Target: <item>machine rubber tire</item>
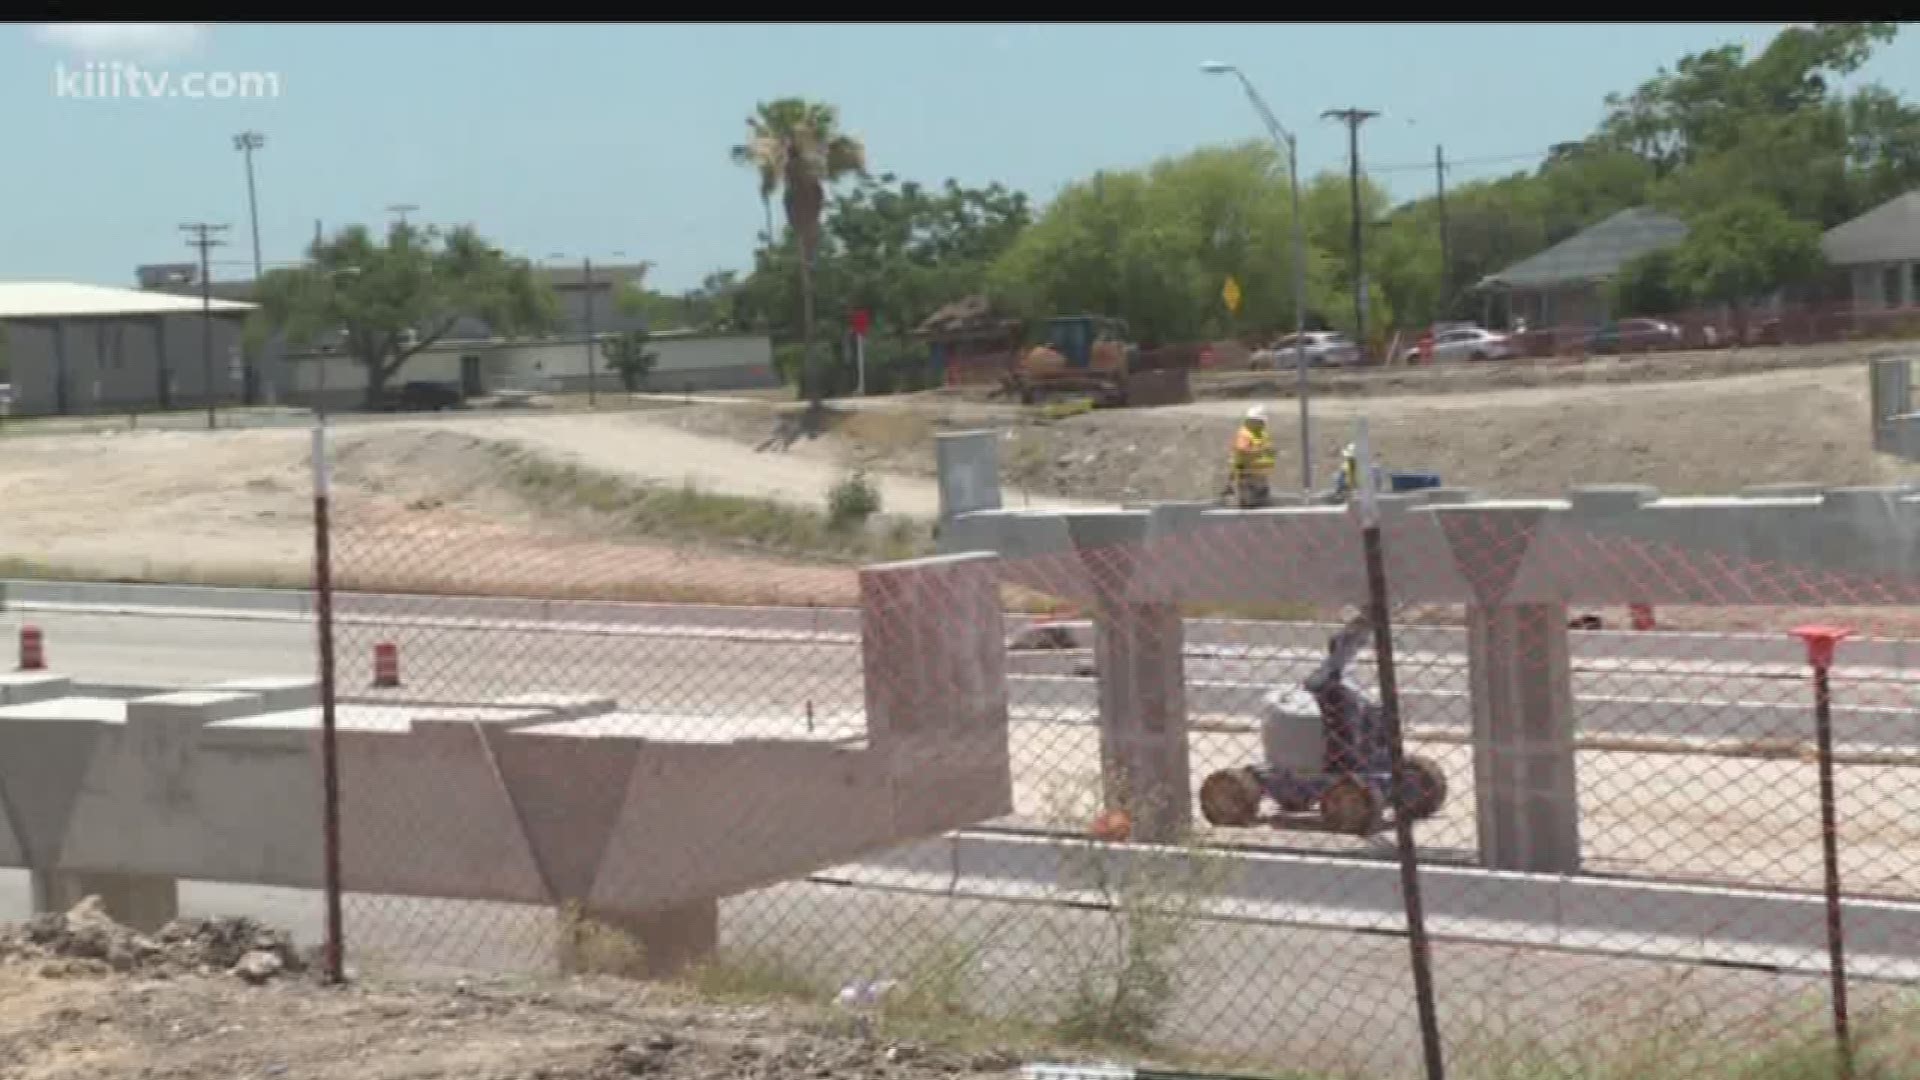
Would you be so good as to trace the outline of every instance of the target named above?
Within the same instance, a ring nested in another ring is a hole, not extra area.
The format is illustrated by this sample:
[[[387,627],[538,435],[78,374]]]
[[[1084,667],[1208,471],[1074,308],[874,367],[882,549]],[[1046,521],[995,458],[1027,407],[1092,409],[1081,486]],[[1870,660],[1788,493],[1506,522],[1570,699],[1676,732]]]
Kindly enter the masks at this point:
[[[1405,793],[1406,811],[1412,820],[1430,818],[1444,806],[1448,793],[1446,774],[1433,759],[1418,755],[1409,755],[1403,761],[1403,770],[1410,790]]]
[[[1365,837],[1377,831],[1380,823],[1382,806],[1377,792],[1369,785],[1351,774],[1344,774],[1330,784],[1319,800],[1322,821],[1330,830]]]
[[[1257,822],[1262,791],[1260,783],[1250,768],[1216,770],[1203,781],[1198,795],[1203,816],[1213,827],[1244,828]]]

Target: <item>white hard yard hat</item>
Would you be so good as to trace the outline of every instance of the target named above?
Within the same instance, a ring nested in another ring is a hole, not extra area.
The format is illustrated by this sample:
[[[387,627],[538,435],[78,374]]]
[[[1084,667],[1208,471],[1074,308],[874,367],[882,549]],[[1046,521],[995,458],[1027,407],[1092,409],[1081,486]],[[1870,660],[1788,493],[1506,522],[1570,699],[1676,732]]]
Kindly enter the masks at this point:
[[[1265,423],[1267,420],[1267,413],[1265,407],[1261,405],[1255,405],[1248,408],[1245,415],[1246,421],[1251,422]]]

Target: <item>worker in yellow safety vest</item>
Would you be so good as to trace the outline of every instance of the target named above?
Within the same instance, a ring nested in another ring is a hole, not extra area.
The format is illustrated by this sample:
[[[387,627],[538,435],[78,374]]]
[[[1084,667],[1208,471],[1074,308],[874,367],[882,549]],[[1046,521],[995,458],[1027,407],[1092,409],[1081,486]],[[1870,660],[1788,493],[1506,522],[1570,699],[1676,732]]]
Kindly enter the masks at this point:
[[[1264,506],[1269,502],[1270,477],[1275,465],[1275,454],[1264,407],[1256,405],[1247,410],[1242,424],[1234,438],[1230,462],[1231,488],[1240,507]]]

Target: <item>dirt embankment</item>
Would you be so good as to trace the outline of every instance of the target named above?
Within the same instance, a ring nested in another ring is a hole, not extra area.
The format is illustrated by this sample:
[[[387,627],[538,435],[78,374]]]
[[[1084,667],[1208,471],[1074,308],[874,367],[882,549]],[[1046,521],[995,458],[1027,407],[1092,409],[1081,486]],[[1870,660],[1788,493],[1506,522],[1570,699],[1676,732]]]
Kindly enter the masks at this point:
[[[508,475],[501,449],[509,444],[454,427],[369,425],[339,430],[333,457],[334,564],[338,582],[349,587],[642,599],[764,603],[850,603],[856,593],[851,569],[780,556],[748,543],[654,535],[619,503],[605,502],[606,486],[580,482],[577,490],[529,492],[524,479]],[[298,587],[312,581],[313,509],[308,436],[296,429],[10,437],[0,450],[0,574],[55,568],[97,577]]]
[[[284,935],[243,920],[184,920],[150,938],[112,924],[93,905],[0,930],[0,1076],[25,1080],[179,1080],[222,1077],[279,1077],[303,1080],[421,1080],[431,1077],[567,1080],[754,1078],[761,1080],[811,1080],[818,1077],[926,1080],[1009,1075],[1021,1059],[1007,1050],[957,1051],[888,1040],[846,1015],[795,1006],[714,1003],[675,987],[589,980],[541,985],[514,983],[432,985],[356,984],[335,988],[292,970],[299,963]]]
[[[1650,381],[1318,398],[1311,403],[1315,485],[1328,485],[1340,453],[1364,416],[1379,456],[1391,470],[1438,473],[1445,483],[1501,496],[1558,495],[1577,484],[1642,482],[1676,494],[1732,493],[1750,485],[1796,481],[1841,485],[1897,482],[1920,473],[1871,449],[1864,363],[1832,361],[1722,378]],[[793,452],[932,474],[934,435],[937,431],[989,425],[1003,430],[1001,465],[1008,484],[1043,495],[1106,500],[1208,498],[1224,483],[1228,442],[1249,400],[1208,400],[1162,409],[1097,411],[1056,421],[950,399],[902,403],[895,411],[844,415],[829,433]],[[686,430],[743,441],[765,438],[770,412],[706,406],[665,418]],[[1270,402],[1279,483],[1292,487],[1299,472],[1299,430],[1295,402]]]

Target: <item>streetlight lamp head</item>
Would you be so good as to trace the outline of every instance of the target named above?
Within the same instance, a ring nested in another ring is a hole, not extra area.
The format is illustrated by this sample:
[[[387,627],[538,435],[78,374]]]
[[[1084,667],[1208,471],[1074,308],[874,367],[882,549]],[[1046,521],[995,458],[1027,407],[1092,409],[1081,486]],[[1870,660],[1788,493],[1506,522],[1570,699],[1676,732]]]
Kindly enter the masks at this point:
[[[1224,61],[1208,60],[1200,64],[1201,71],[1208,73],[1229,73],[1235,70],[1235,66]]]

